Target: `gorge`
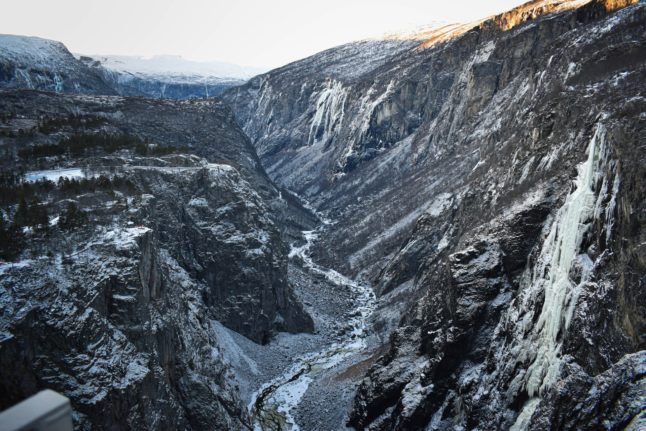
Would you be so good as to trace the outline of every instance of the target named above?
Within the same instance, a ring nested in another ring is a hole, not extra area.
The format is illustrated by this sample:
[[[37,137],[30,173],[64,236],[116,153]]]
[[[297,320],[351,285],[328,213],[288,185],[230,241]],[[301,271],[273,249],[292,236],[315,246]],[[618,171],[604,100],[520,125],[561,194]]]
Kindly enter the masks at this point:
[[[25,38],[0,46],[0,147],[2,154],[0,301],[0,407],[4,409],[44,388],[54,389],[71,399],[77,429],[432,430],[475,429],[480,430],[643,429],[646,425],[646,86],[646,3],[628,0],[533,0],[510,11],[469,24],[440,26],[418,33],[347,43],[226,87],[217,97],[191,98],[126,94],[97,66],[74,58],[61,43]]]

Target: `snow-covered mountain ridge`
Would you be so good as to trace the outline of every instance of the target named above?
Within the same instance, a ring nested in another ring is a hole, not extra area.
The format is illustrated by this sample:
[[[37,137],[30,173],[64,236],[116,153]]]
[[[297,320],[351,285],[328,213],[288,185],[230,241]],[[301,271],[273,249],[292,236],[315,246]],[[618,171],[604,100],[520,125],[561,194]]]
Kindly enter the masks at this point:
[[[100,94],[114,94],[163,98],[171,98],[212,97],[233,86],[242,84],[249,78],[263,71],[260,69],[219,62],[202,62],[190,61],[177,56],[156,56],[147,58],[131,56],[100,56],[72,55],[62,43],[55,41],[34,37],[10,35],[0,35],[0,87],[11,88],[26,88],[58,92]]]
[[[234,64],[221,62],[201,62],[188,60],[176,55],[160,55],[147,57],[137,56],[111,55],[97,55],[77,54],[78,58],[85,57],[98,61],[100,65],[109,70],[124,73],[129,73],[137,75],[170,76],[198,76],[214,78],[219,78],[223,80],[246,80],[265,71],[264,69],[242,66]]]
[[[115,90],[95,71],[78,61],[73,56],[62,43],[36,37],[32,37],[9,35],[0,35],[0,88],[26,88],[57,92],[85,93],[90,94],[116,94]]]

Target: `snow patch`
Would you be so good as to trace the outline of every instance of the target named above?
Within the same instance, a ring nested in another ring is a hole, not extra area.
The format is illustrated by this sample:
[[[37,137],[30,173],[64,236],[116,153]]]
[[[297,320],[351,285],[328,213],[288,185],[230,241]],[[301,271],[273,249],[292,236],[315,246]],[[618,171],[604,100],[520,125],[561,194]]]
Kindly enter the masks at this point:
[[[434,217],[438,216],[451,206],[452,202],[452,193],[442,193],[437,196],[429,206],[426,213]]]
[[[81,179],[87,177],[80,168],[65,168],[63,169],[58,169],[35,171],[30,171],[25,174],[25,180],[28,182],[35,182],[44,179],[56,182],[61,178],[76,179]]]
[[[193,198],[188,202],[189,206],[202,207],[208,207],[208,202],[206,199],[202,198]]]
[[[137,245],[136,239],[152,230],[150,228],[142,226],[138,226],[136,227],[131,227],[123,229],[117,228],[110,230],[103,235],[103,240],[107,242],[113,242],[118,250],[124,250],[131,249]]]
[[[7,270],[24,268],[32,264],[33,263],[33,259],[25,259],[27,260],[23,260],[16,262],[0,262],[0,275],[3,275]]]

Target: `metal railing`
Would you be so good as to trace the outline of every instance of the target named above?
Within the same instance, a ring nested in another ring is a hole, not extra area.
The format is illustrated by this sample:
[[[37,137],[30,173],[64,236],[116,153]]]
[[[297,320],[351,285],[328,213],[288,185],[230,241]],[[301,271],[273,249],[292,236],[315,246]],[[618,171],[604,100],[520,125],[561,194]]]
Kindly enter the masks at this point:
[[[52,390],[43,390],[37,394],[0,413],[0,431],[73,431],[72,416],[72,411],[69,399]]]

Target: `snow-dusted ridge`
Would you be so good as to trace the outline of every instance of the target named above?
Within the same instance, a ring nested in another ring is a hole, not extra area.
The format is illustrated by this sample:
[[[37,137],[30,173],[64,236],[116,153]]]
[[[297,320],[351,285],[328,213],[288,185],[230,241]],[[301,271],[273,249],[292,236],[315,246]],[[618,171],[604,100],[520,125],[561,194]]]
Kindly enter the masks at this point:
[[[0,88],[22,88],[67,93],[137,96],[178,99],[215,96],[233,86],[242,84],[265,69],[215,61],[204,62],[188,60],[176,55],[159,55],[150,57],[115,55],[96,55],[72,54],[62,42],[40,38],[16,35],[0,35],[0,64],[4,70],[0,77]]]
[[[61,42],[35,37],[0,34],[0,64],[4,70],[0,77],[0,88],[24,88],[48,91],[90,94],[115,94],[114,90],[103,79],[98,73],[76,59]]]
[[[258,74],[263,73],[267,69],[238,65],[224,62],[212,61],[205,62],[189,60],[177,55],[134,56],[120,55],[110,55],[94,54],[90,55],[80,54],[74,54],[79,58],[90,58],[98,62],[101,66],[110,71],[144,77],[155,77],[170,80],[178,80],[182,78],[189,81],[197,79],[216,78],[223,80],[246,80]]]

